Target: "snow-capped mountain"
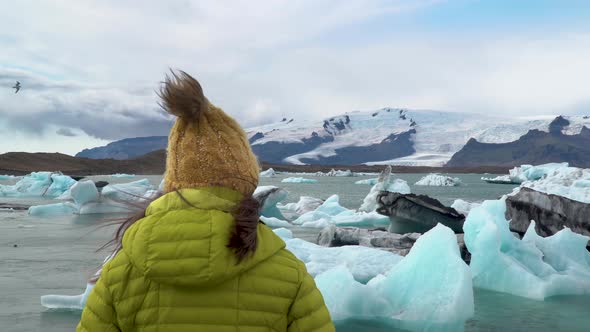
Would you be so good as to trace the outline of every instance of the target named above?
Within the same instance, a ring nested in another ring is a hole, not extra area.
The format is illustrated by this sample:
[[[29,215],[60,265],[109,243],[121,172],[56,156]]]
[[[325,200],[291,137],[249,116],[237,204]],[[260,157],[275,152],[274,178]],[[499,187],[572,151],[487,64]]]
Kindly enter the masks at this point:
[[[380,110],[364,112],[356,111],[318,121],[303,121],[296,119],[284,119],[280,122],[247,129],[252,147],[260,159],[268,162],[298,164],[331,164],[338,165],[365,164],[387,164],[417,166],[442,166],[472,138],[483,143],[505,143],[517,140],[531,130],[549,132],[550,123],[556,118],[552,116],[533,118],[509,118],[478,114],[385,108]],[[584,126],[590,127],[590,116],[570,116],[565,118],[569,122],[561,128],[564,135],[578,135]]]
[[[246,129],[252,147],[259,160],[270,163],[344,165],[367,164],[385,164],[415,166],[440,166],[446,164],[457,152],[463,151],[451,164],[456,165],[497,165],[499,151],[494,157],[486,158],[487,153],[474,154],[485,146],[491,152],[495,144],[519,141],[527,132],[526,141],[515,145],[502,145],[502,153],[511,157],[502,161],[502,165],[521,162],[534,163],[543,158],[523,156],[522,147],[533,144],[539,149],[545,149],[544,144],[556,145],[566,141],[565,151],[572,146],[570,140],[552,136],[551,140],[533,133],[546,133],[557,130],[567,138],[588,131],[585,127],[590,128],[590,116],[567,116],[558,118],[551,116],[528,118],[514,118],[468,113],[383,108],[375,111],[356,111],[318,121],[286,118],[278,122]],[[120,159],[133,158],[141,154],[164,148],[167,142],[167,136],[127,139],[111,143],[107,146],[84,150],[79,156],[97,159],[109,158]],[[561,160],[550,161],[568,161],[568,154],[564,154]],[[553,153],[552,158],[560,158],[560,153]],[[534,155],[548,155],[540,150]],[[513,150],[513,146],[519,146],[521,150]],[[588,139],[582,134],[581,140]],[[463,150],[469,141],[468,149]]]

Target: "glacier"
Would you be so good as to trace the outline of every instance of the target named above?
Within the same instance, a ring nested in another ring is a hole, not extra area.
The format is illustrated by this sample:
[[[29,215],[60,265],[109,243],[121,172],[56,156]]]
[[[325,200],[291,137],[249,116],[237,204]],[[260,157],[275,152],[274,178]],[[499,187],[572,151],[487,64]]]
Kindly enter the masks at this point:
[[[455,178],[439,174],[434,173],[423,177],[419,181],[415,183],[415,185],[422,186],[457,186],[461,185],[461,180],[455,176]]]
[[[574,233],[566,228],[547,238],[541,238],[535,233],[533,221],[521,241],[510,232],[509,223],[505,218],[506,206],[506,195],[501,199],[484,201],[481,206],[471,210],[463,226],[465,243],[471,255],[470,265],[473,276],[473,285],[477,287],[538,300],[542,300],[550,296],[570,294],[590,294],[590,254],[586,249],[589,237]]]
[[[283,183],[297,183],[314,184],[318,182],[316,179],[310,179],[299,177],[288,177],[290,178],[286,178],[281,181]]]
[[[549,131],[549,125],[556,117],[539,117],[535,119],[525,118],[503,117],[473,113],[445,112],[429,110],[417,110],[394,108],[383,108],[369,111],[355,111],[317,121],[310,119],[295,119],[266,124],[246,129],[249,138],[254,149],[263,149],[266,143],[290,145],[299,148],[292,153],[282,153],[280,158],[282,162],[293,164],[305,164],[307,160],[317,160],[322,157],[334,156],[349,148],[370,147],[382,142],[392,135],[415,131],[411,138],[414,152],[406,156],[384,160],[370,157],[364,163],[370,165],[442,166],[472,138],[483,143],[505,143],[517,140],[531,130]],[[590,128],[590,119],[580,116],[565,116],[570,124],[563,129],[563,133],[569,135],[579,134],[584,125]]]

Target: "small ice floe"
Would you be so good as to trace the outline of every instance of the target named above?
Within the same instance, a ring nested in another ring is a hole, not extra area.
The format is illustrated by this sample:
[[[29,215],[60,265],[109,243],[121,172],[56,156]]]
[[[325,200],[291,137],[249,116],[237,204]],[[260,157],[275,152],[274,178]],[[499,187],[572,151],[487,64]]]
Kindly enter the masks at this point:
[[[134,178],[137,176],[134,174],[117,173],[115,174],[110,175],[111,177],[120,178]]]
[[[342,207],[339,203],[339,195],[333,195],[315,210],[305,213],[293,221],[293,224],[299,225],[303,227],[309,227],[322,228],[332,225],[366,227],[382,227],[389,224],[389,217],[374,212],[358,212]]]
[[[439,174],[430,174],[425,176],[417,182],[416,181],[415,185],[422,186],[457,186],[461,185],[461,180],[455,176],[455,178]]]
[[[260,172],[259,176],[262,177],[268,178],[275,177],[276,175],[276,173],[274,169],[272,168],[270,168],[265,171]]]
[[[314,184],[318,182],[316,179],[310,179],[299,177],[288,177],[290,178],[286,178],[281,181],[283,183],[291,183],[310,184]]]

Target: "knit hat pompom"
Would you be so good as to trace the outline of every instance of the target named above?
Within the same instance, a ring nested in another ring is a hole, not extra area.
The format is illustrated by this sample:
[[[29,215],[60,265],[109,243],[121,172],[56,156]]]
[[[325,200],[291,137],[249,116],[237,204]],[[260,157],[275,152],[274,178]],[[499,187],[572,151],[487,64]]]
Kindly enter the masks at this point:
[[[197,119],[209,108],[209,103],[203,92],[202,88],[198,81],[182,70],[178,72],[171,70],[171,76],[167,74],[158,93],[161,100],[160,105],[165,111],[180,118],[188,119]]]
[[[165,181],[165,193],[180,189],[207,187],[223,187],[235,190],[246,196],[251,195],[257,187],[260,169],[256,157],[251,149],[247,135],[237,122],[220,108],[210,103],[204,95],[200,83],[184,71],[171,71],[171,75],[166,76],[159,92],[160,104],[165,111],[177,117],[174,125],[171,130],[168,141]]]

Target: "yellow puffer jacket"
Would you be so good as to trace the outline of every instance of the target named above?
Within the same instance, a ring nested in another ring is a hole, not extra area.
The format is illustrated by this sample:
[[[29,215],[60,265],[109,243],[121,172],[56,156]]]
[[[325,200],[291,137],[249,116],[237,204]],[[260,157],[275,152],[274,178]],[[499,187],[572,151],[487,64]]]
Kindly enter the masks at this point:
[[[123,240],[123,249],[103,267],[102,274],[89,297],[76,331],[156,331],[160,332],[207,331],[335,331],[321,294],[303,263],[285,249],[285,243],[263,224],[258,225],[258,246],[254,255],[237,264],[233,252],[226,247],[233,227],[233,219],[230,212],[242,195],[229,189],[217,188],[185,189],[180,192],[194,207],[189,206],[174,192],[162,196],[148,207],[145,218],[137,222],[126,231]]]

